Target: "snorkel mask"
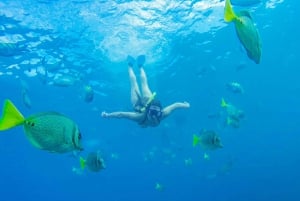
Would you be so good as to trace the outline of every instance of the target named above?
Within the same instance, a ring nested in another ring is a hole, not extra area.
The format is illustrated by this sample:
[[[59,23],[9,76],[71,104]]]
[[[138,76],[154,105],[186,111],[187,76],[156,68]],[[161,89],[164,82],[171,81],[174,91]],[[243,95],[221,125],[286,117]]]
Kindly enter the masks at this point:
[[[155,118],[159,120],[162,116],[162,108],[160,102],[156,100],[153,100],[153,101],[149,106],[147,115],[151,117],[151,118]]]

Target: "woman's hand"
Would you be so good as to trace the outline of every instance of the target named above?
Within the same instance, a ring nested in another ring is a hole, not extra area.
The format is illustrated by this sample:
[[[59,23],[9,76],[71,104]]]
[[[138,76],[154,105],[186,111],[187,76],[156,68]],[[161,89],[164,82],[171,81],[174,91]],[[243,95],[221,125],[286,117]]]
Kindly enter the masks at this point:
[[[184,107],[189,108],[190,106],[190,104],[188,102],[184,101],[183,104]]]
[[[104,110],[101,114],[102,117],[104,118],[108,117],[108,112],[107,114]]]

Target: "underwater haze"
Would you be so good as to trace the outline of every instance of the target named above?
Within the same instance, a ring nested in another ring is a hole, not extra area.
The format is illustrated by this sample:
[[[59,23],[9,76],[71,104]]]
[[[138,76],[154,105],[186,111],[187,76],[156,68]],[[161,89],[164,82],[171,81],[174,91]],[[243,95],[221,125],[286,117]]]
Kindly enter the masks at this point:
[[[260,35],[262,47],[261,62],[257,64],[249,58],[235,31],[234,22],[224,22],[224,0],[136,0],[0,0],[0,101],[1,107],[6,99],[10,99],[25,117],[41,112],[54,111],[65,115],[73,120],[80,128],[84,150],[60,154],[38,149],[31,145],[21,126],[0,132],[0,152],[1,156],[0,179],[0,201],[20,200],[25,201],[227,201],[298,201],[300,189],[300,105],[300,69],[299,11],[300,4],[298,0],[232,0],[233,9],[237,11],[248,10]],[[190,108],[177,110],[155,127],[143,128],[134,122],[124,119],[109,119],[101,117],[101,111],[132,111],[130,100],[130,87],[126,57],[146,55],[144,68],[148,76],[149,85],[164,107],[177,101],[190,103]],[[224,147],[209,151],[201,146],[193,146],[193,137],[206,130],[214,130],[220,138]],[[79,158],[87,156],[91,152],[101,153],[106,167],[97,173],[81,168]],[[87,96],[87,86],[94,90],[93,98]],[[222,99],[235,110],[230,110],[220,103]],[[233,116],[239,110],[244,115]]]

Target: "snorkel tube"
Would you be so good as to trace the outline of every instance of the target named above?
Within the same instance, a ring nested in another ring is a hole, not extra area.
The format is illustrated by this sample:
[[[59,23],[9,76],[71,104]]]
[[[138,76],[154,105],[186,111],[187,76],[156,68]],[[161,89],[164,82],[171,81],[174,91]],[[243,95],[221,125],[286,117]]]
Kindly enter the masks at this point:
[[[156,95],[156,91],[155,93],[154,91],[148,100],[143,108],[141,108],[141,112],[144,112],[149,105],[154,99]]]

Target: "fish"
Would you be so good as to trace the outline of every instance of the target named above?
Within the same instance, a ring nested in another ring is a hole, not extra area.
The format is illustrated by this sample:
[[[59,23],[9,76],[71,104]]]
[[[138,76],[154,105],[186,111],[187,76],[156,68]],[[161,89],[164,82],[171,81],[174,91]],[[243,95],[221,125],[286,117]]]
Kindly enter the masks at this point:
[[[229,103],[227,103],[224,99],[223,97],[221,100],[221,107],[226,109],[226,110],[228,117],[230,117],[231,120],[235,120],[239,121],[239,120],[244,118],[245,116],[244,111],[237,108],[233,105]],[[228,120],[227,118],[227,122],[228,126],[230,124]]]
[[[20,80],[21,87],[22,101],[25,106],[30,109],[32,107],[31,100],[29,94],[29,89],[28,85],[24,80]]]
[[[71,168],[73,169],[71,169],[73,173],[75,173],[77,175],[82,175],[83,173],[82,169],[81,168],[73,167]]]
[[[119,154],[117,153],[111,153],[110,157],[113,159],[119,159]]]
[[[54,153],[64,153],[73,151],[78,150],[80,151],[84,149],[81,144],[81,140],[82,136],[77,124],[69,118],[59,113],[55,112],[45,112],[34,114],[26,118],[23,117],[23,116],[13,103],[7,98],[4,102],[2,116],[0,119],[0,131],[4,131],[13,128],[17,126],[23,126],[26,136],[32,145],[36,148]]]
[[[88,85],[84,86],[84,98],[85,102],[89,103],[93,101],[94,97],[94,91],[92,87]]]
[[[234,118],[230,116],[229,115],[226,119],[226,123],[229,127],[230,126],[234,128],[239,128],[240,126],[240,119]]]
[[[204,152],[203,157],[205,160],[210,160],[210,155],[206,153],[205,154]]]
[[[155,185],[155,189],[158,191],[163,191],[164,190],[164,186],[161,184],[157,182]]]
[[[22,53],[27,51],[27,49],[23,46],[17,43],[9,42],[1,42],[0,40],[0,56],[5,57],[11,57],[16,56],[22,54]]]
[[[262,48],[260,36],[258,31],[249,12],[247,11],[241,11],[237,13],[235,13],[231,5],[231,4],[230,0],[226,0],[225,2],[224,17],[225,22],[234,22],[236,32],[239,39],[241,43],[245,49],[247,53],[247,56],[257,64],[259,64],[261,60]]]
[[[83,157],[80,157],[80,165],[82,169],[85,169],[86,166],[90,171],[95,172],[99,172],[101,170],[106,168],[104,161],[104,160],[101,156],[100,152],[99,151],[97,152],[90,152],[85,160]]]
[[[200,134],[200,136],[199,136],[195,134],[193,136],[193,145],[194,147],[199,144],[203,149],[208,150],[214,150],[219,148],[223,148],[220,137],[217,135],[215,131],[211,130],[203,130]]]
[[[53,79],[53,83],[50,84],[53,84],[54,86],[65,87],[73,86],[77,80],[76,79],[75,77],[68,75],[64,75],[58,74],[60,75],[56,75]]]
[[[227,89],[232,92],[237,94],[240,93],[240,94],[244,93],[244,90],[240,83],[236,82],[230,82],[226,84]]]
[[[187,158],[189,159],[185,159],[184,162],[186,166],[191,166],[193,163],[191,158]]]
[[[27,90],[22,89],[22,99],[23,103],[26,107],[30,109],[32,107],[31,100],[27,91]]]

